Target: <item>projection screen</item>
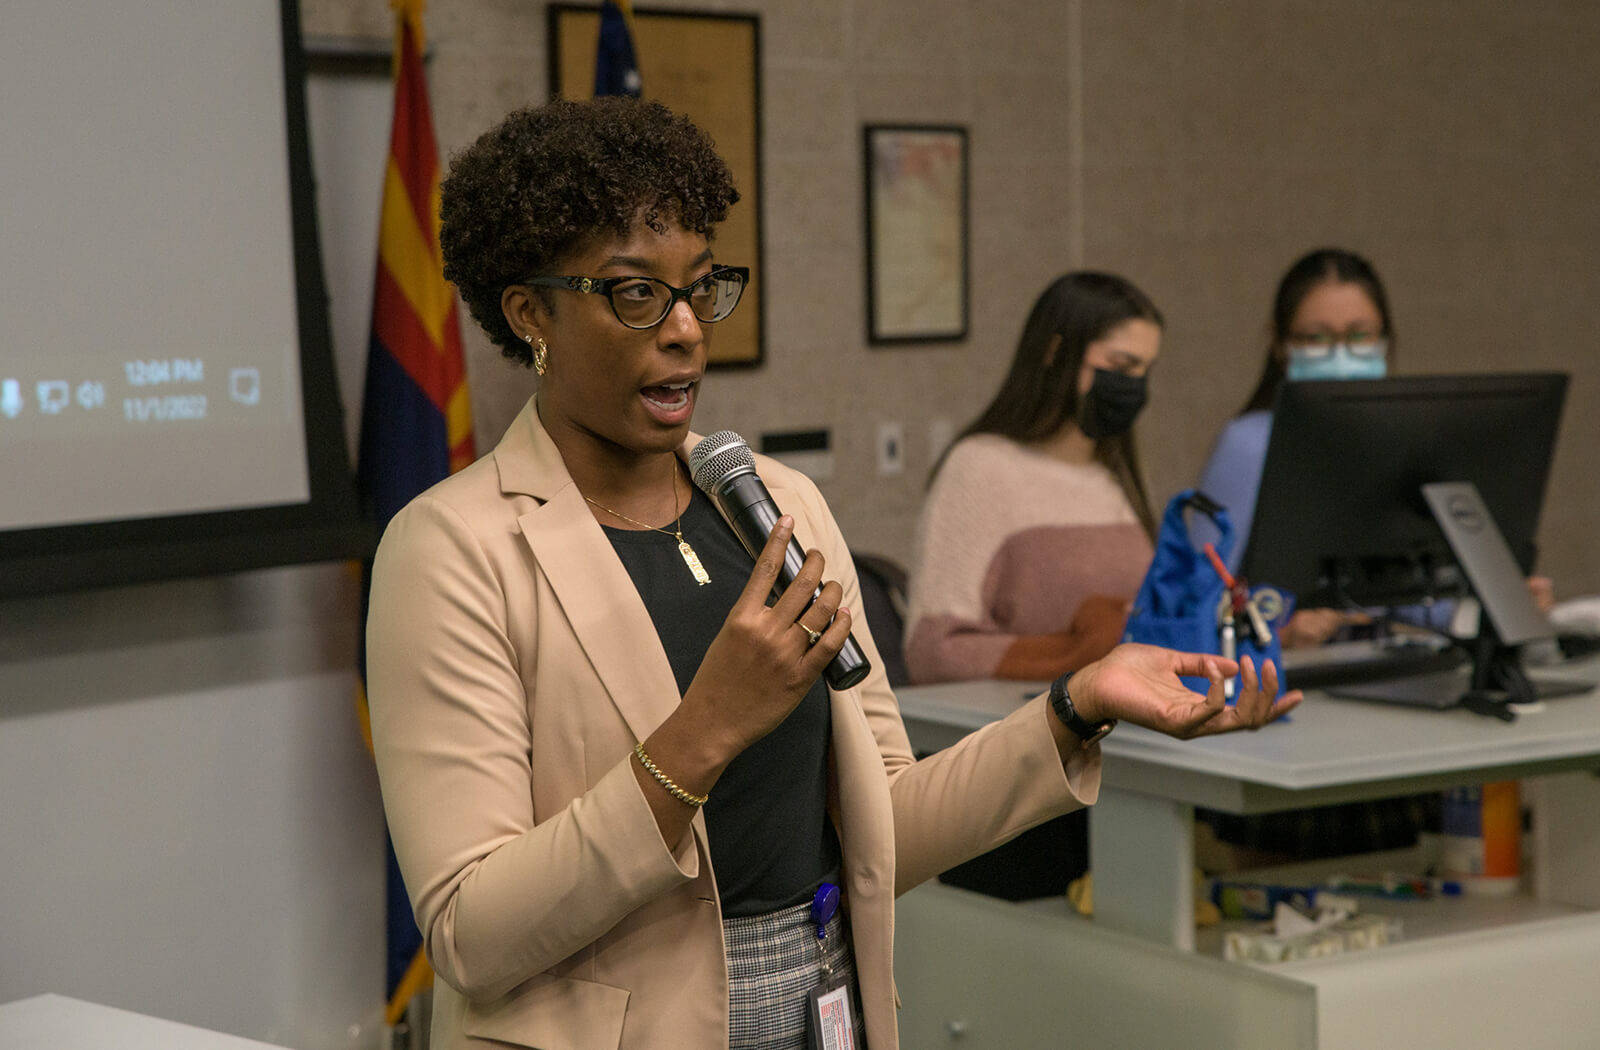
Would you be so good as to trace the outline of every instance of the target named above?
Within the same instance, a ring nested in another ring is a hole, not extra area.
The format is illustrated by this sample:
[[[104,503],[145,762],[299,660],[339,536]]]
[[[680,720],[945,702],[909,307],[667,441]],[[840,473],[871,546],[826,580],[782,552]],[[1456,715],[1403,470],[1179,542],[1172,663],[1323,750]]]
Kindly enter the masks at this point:
[[[26,0],[0,36],[0,121],[9,143],[0,156],[0,519],[0,595],[27,594],[360,555],[368,543],[353,491],[333,370],[307,154],[303,63],[294,0],[165,0],[160,4],[128,4],[114,0]]]

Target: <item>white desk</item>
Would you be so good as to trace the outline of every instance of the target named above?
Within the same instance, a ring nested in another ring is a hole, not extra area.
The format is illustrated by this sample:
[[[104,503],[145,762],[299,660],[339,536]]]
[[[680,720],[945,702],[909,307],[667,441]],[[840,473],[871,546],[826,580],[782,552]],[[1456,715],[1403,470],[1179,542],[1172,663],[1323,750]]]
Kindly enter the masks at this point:
[[[45,994],[0,1005],[0,1050],[194,1050],[282,1050],[264,1043],[53,994]]]
[[[1384,949],[1267,967],[1231,963],[1193,949],[1193,807],[1245,814],[1388,796],[1494,779],[1600,769],[1600,694],[1563,698],[1507,724],[1463,711],[1418,710],[1311,695],[1286,723],[1244,733],[1184,742],[1124,724],[1105,740],[1102,792],[1090,822],[1096,918],[1086,922],[1057,898],[1014,905],[932,882],[902,897],[897,909],[896,978],[902,999],[901,1034],[904,1045],[955,1050],[1054,1050],[1065,1044],[1119,1050],[1177,1045],[1232,1050],[1369,1050],[1374,1047],[1440,1050],[1495,1046],[1560,1050],[1595,1045],[1600,1009],[1592,980],[1600,961],[1600,782],[1588,776],[1554,778],[1577,788],[1559,807],[1541,807],[1535,835],[1535,899],[1468,900],[1439,929],[1408,917],[1403,941]],[[934,750],[1010,712],[1041,689],[1022,682],[982,682],[897,690],[914,746]],[[1600,680],[1600,659],[1551,673]]]
[[[1506,723],[1461,710],[1437,711],[1338,699],[1312,692],[1288,720],[1257,731],[1184,741],[1125,724],[1105,739],[1102,792],[1090,823],[1096,918],[1099,925],[1180,947],[1193,948],[1193,808],[1197,805],[1229,813],[1250,814],[1407,794],[1456,785],[1600,767],[1600,692],[1547,701],[1542,709]],[[915,747],[932,751],[1008,713],[1045,687],[1039,683],[986,681],[898,689],[903,717]],[[1600,680],[1600,659],[1552,671],[1562,677]],[[1593,838],[1599,825],[1593,817],[1588,825],[1572,832]]]

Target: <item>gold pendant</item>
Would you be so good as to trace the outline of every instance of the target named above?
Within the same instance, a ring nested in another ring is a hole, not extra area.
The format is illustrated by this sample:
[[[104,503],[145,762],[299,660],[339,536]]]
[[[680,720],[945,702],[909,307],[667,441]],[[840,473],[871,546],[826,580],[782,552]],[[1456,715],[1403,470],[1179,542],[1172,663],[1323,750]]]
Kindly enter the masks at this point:
[[[697,581],[700,586],[711,582],[711,578],[703,566],[694,550],[686,540],[680,539],[678,543],[678,547],[685,563]]]

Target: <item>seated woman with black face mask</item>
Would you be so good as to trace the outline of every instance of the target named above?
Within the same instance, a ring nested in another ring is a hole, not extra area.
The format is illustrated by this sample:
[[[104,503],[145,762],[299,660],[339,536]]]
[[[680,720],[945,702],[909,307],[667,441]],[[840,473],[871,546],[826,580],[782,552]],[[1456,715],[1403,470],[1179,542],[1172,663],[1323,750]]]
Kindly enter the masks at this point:
[[[1120,276],[1078,271],[1056,279],[1035,301],[1008,374],[989,406],[961,433],[936,467],[917,529],[904,654],[911,679],[919,683],[988,678],[1047,680],[1106,654],[1119,640],[1128,607],[1151,561],[1154,526],[1130,429],[1146,399],[1146,377],[1161,348],[1162,316],[1147,296]]]

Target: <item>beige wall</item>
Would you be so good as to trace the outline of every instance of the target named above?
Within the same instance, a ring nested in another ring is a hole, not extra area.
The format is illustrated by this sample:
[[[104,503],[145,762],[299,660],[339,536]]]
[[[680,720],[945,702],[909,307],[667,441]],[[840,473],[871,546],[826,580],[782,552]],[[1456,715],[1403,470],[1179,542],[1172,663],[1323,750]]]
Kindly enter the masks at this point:
[[[1541,539],[1562,594],[1600,590],[1600,558],[1589,538],[1600,513],[1600,480],[1592,469],[1600,422],[1588,408],[1600,390],[1600,318],[1595,309],[1600,203],[1592,173],[1600,166],[1600,98],[1589,57],[1600,47],[1600,9],[1585,0],[1512,5],[1484,0],[1217,0],[745,0],[700,0],[693,7],[761,14],[768,361],[758,370],[717,372],[706,383],[696,427],[743,432],[832,427],[835,473],[821,483],[856,547],[906,558],[930,453],[929,425],[966,423],[997,385],[1031,300],[1054,275],[1080,264],[1124,272],[1151,293],[1169,317],[1168,339],[1141,434],[1152,492],[1159,501],[1194,478],[1217,429],[1245,397],[1259,364],[1272,285],[1291,260],[1309,247],[1335,243],[1367,253],[1387,280],[1400,334],[1400,371],[1562,368],[1575,374]],[[865,344],[860,124],[896,121],[965,124],[971,136],[972,311],[965,343],[876,349]],[[435,118],[443,151],[458,150],[512,106],[545,98],[545,5],[529,0],[433,0],[427,12]],[[471,330],[468,356],[482,448],[493,442],[531,387]],[[389,6],[380,0],[301,0],[306,33],[386,37]],[[872,454],[878,422],[904,424],[908,470],[899,478],[878,479]]]
[[[1588,56],[1600,42],[1600,7],[1578,0],[1542,3],[1231,0],[1220,3],[1084,3],[1084,258],[1134,275],[1165,309],[1171,324],[1152,411],[1142,431],[1154,488],[1167,493],[1196,474],[1216,427],[1247,395],[1261,363],[1270,298],[1281,271],[1304,249],[1331,243],[1358,249],[1375,262],[1391,295],[1402,373],[1562,368],[1574,376],[1541,532],[1542,564],[1566,595],[1600,589],[1600,554],[1593,539],[1600,509],[1595,449],[1600,437],[1600,313],[1595,309],[1600,260],[1600,202],[1593,174],[1600,169],[1600,95]]]

